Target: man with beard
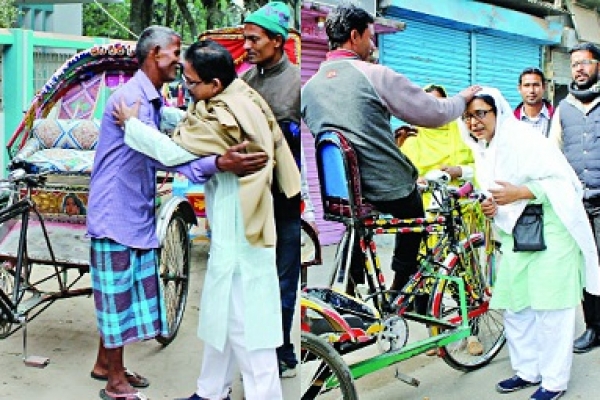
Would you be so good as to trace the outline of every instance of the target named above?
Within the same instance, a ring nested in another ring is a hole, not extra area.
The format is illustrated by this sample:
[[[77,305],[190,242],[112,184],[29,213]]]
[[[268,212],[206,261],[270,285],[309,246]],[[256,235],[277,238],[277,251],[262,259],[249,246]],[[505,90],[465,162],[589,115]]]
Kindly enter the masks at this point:
[[[600,141],[596,140],[600,132],[600,97],[598,77],[600,54],[600,49],[591,43],[582,43],[575,46],[569,51],[573,81],[569,87],[569,95],[559,103],[552,120],[550,138],[556,141],[561,148],[567,159],[577,174],[584,187],[584,204],[594,235],[597,247],[600,243]],[[589,351],[594,347],[600,345],[600,296],[594,296],[584,290],[583,297],[583,307],[586,329],[581,336],[574,341],[574,353],[584,353]]]
[[[554,109],[551,103],[544,98],[546,86],[545,76],[541,70],[537,68],[526,68],[521,73],[519,79],[518,90],[523,100],[514,110],[514,114],[516,118],[529,124],[543,135],[547,137],[549,132],[550,124]]]

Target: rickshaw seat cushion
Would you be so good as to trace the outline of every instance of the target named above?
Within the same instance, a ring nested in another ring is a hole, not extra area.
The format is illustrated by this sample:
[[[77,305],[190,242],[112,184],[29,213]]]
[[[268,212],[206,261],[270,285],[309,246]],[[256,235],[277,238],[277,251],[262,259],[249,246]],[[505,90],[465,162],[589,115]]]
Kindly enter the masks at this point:
[[[39,119],[34,121],[31,131],[31,138],[39,140],[40,149],[64,149],[87,150],[95,150],[98,141],[99,133],[99,121],[90,119]]]
[[[30,137],[24,147],[19,151],[18,156],[28,162],[38,167],[40,172],[90,174],[92,169],[99,132],[99,122],[94,120],[80,119],[63,120],[59,119],[39,119],[34,121],[30,134]]]
[[[45,149],[37,151],[25,159],[29,163],[33,164],[39,168],[40,172],[61,173],[76,173],[91,174],[95,155],[95,151],[87,150],[59,149]]]
[[[377,213],[375,207],[368,203],[362,203],[358,204],[353,207],[350,204],[347,199],[339,198],[340,197],[327,196],[324,200],[326,207],[327,213],[331,215],[340,216],[348,218],[354,217],[361,219],[369,217]]]

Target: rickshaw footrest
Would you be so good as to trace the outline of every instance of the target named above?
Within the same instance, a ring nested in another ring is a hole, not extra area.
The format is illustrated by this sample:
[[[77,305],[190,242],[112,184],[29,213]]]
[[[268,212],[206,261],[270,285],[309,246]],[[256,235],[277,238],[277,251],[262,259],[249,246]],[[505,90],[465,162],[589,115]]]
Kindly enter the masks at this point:
[[[401,372],[396,368],[395,377],[399,380],[412,386],[417,387],[421,384],[419,380]]]
[[[26,366],[40,368],[44,368],[49,364],[50,360],[49,358],[40,356],[32,356],[25,357],[23,361]]]

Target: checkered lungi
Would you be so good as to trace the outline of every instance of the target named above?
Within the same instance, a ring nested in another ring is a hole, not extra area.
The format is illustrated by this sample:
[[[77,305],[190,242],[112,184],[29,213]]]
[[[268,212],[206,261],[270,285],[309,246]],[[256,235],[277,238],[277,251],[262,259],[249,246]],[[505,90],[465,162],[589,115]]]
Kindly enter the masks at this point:
[[[117,243],[109,239],[91,239],[91,251],[90,266],[98,329],[103,340],[106,348],[112,348],[121,347],[128,343],[153,338],[160,334],[167,335],[167,325],[164,301],[157,271],[157,251],[153,249],[134,249]]]

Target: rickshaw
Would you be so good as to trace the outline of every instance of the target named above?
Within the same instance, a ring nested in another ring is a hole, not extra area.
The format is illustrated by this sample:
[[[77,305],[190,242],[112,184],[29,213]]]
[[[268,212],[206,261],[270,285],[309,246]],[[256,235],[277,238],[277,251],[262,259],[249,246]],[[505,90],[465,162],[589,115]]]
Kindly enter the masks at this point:
[[[7,198],[6,204],[0,211],[0,340],[23,328],[24,358],[27,364],[39,366],[49,361],[43,358],[27,357],[26,338],[26,325],[56,300],[79,296],[89,296],[93,293],[88,280],[82,278],[89,272],[89,240],[86,236],[86,210],[91,170],[99,132],[99,120],[108,96],[130,79],[138,68],[134,44],[124,43],[112,43],[93,47],[75,55],[63,64],[36,95],[7,145],[11,169],[7,178],[1,181],[1,188]],[[165,346],[174,340],[182,320],[188,292],[190,260],[190,243],[188,232],[190,226],[197,223],[195,212],[186,198],[171,195],[164,175],[157,176],[156,215],[156,229],[160,244],[159,276],[167,314],[168,334],[156,338],[158,342]]]
[[[325,219],[344,223],[346,231],[338,247],[328,285],[320,287],[308,286],[307,276],[309,267],[322,264],[318,237],[308,224],[302,223],[302,268],[301,326],[302,334],[301,369],[301,399],[358,399],[355,380],[431,350],[454,369],[467,372],[481,368],[493,360],[505,343],[504,329],[500,312],[489,308],[500,249],[496,248],[493,238],[478,228],[474,229],[462,212],[466,204],[478,204],[482,196],[469,181],[459,188],[451,187],[449,175],[444,173],[427,175],[428,185],[421,189],[432,191],[439,206],[436,214],[425,218],[401,219],[380,213],[363,198],[356,153],[344,135],[336,131],[325,131],[316,136],[316,158]],[[387,290],[376,249],[375,234],[417,233],[437,240],[425,241],[419,257],[419,268],[399,292]],[[363,253],[367,293],[356,292],[353,296],[344,292],[349,276],[351,261],[347,254],[357,240]],[[376,344],[380,353],[348,365],[341,356]],[[408,321],[425,325],[430,337],[410,341]],[[417,387],[418,380],[396,369],[395,378]]]

